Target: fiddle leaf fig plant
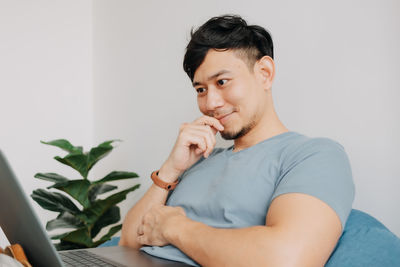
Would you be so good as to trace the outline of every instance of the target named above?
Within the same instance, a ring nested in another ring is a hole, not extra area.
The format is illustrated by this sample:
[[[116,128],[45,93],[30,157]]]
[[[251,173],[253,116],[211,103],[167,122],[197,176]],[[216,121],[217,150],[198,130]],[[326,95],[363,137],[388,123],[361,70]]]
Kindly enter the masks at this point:
[[[96,147],[91,148],[89,152],[84,152],[82,146],[73,146],[68,140],[62,139],[46,142],[40,141],[44,144],[58,147],[69,153],[63,157],[57,156],[53,158],[61,163],[71,167],[79,173],[81,177],[80,179],[69,179],[57,173],[39,173],[35,174],[35,178],[48,181],[54,183],[45,189],[37,189],[32,192],[31,196],[42,208],[59,213],[56,218],[47,222],[46,228],[49,232],[55,229],[71,229],[61,234],[52,235],[51,239],[60,241],[54,244],[57,250],[75,249],[82,248],[90,248],[95,247],[107,241],[122,228],[122,224],[115,225],[110,228],[107,233],[100,237],[96,237],[103,228],[116,223],[120,221],[120,210],[117,204],[126,199],[127,194],[139,188],[140,184],[137,184],[124,190],[111,194],[104,198],[99,198],[99,196],[117,189],[117,186],[108,184],[108,182],[139,177],[136,173],[123,171],[113,171],[102,178],[97,180],[89,180],[88,177],[89,172],[97,162],[110,153],[114,147],[112,145],[116,140],[105,141]]]

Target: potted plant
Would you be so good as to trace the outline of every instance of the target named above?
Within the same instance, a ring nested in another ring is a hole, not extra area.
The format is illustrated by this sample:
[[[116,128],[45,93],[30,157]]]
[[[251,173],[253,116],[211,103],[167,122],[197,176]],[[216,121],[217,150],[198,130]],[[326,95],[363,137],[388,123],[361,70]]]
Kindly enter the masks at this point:
[[[50,141],[41,143],[58,147],[69,153],[63,157],[57,156],[53,158],[61,163],[71,167],[81,174],[81,179],[69,179],[56,173],[37,173],[34,177],[54,183],[46,188],[53,190],[39,189],[34,190],[31,196],[42,208],[59,213],[56,218],[47,222],[46,227],[48,231],[61,228],[70,230],[64,233],[50,236],[54,240],[60,240],[60,242],[54,244],[58,250],[96,247],[110,239],[116,233],[121,229],[122,223],[111,227],[107,233],[100,237],[96,237],[103,228],[120,221],[120,210],[117,204],[124,200],[127,194],[139,188],[140,183],[101,199],[99,196],[117,189],[117,186],[108,184],[108,182],[124,179],[129,179],[139,177],[136,173],[132,172],[118,171],[113,171],[102,178],[92,181],[88,179],[89,172],[97,162],[111,152],[113,148],[112,143],[119,140],[112,140],[104,142],[96,147],[91,148],[89,152],[84,152],[82,146],[74,146],[68,141],[64,139]],[[54,189],[61,192],[53,192]]]

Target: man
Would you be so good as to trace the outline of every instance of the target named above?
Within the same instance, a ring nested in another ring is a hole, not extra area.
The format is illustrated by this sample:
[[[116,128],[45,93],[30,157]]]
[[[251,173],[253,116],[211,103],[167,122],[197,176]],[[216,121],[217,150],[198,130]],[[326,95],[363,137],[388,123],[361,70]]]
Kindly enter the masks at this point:
[[[349,162],[343,148],[334,141],[323,138],[310,138],[287,129],[280,121],[274,110],[271,90],[275,72],[272,39],[265,29],[255,25],[250,26],[239,16],[223,16],[210,19],[193,33],[184,58],[184,68],[191,80],[196,91],[199,109],[204,115],[193,122],[182,125],[175,145],[170,155],[158,172],[152,173],[153,185],[128,213],[124,221],[120,244],[143,250],[149,254],[194,265],[213,266],[324,266],[342,233],[354,196],[354,189]],[[214,148],[217,131],[224,139],[234,139],[234,145],[226,149]]]

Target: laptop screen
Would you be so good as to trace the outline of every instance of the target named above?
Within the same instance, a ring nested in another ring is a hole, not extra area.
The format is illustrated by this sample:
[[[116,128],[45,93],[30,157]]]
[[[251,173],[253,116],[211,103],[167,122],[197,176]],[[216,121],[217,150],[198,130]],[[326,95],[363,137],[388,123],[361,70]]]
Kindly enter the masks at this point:
[[[27,198],[17,180],[6,161],[5,157],[0,150],[0,226],[11,244],[19,243],[22,246],[30,262],[34,266],[52,266],[57,267],[62,265],[54,247],[51,243],[44,229],[34,213]]]

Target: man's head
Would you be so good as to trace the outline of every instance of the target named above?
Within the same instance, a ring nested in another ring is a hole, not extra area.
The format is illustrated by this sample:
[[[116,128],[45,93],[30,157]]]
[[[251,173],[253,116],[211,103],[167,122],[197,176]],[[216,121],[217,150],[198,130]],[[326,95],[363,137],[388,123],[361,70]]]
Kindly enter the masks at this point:
[[[258,125],[267,112],[268,106],[272,106],[265,92],[270,89],[274,75],[273,48],[272,39],[265,29],[259,26],[249,25],[241,18],[237,16],[213,17],[192,34],[192,38],[188,45],[184,60],[184,68],[191,80],[197,92],[198,107],[203,114],[217,118],[224,126],[225,130],[220,135],[226,139],[236,139],[245,135]]]
[[[221,50],[233,50],[252,68],[255,62],[264,56],[270,56],[273,60],[273,43],[270,34],[262,27],[255,25],[247,25],[246,21],[239,16],[231,15],[215,17],[210,19],[195,31],[192,30],[191,39],[186,49],[186,53],[184,58],[183,67],[189,78],[193,81],[194,74],[205,58],[207,53],[210,49]]]

